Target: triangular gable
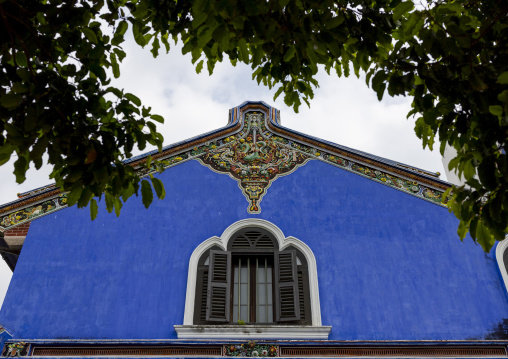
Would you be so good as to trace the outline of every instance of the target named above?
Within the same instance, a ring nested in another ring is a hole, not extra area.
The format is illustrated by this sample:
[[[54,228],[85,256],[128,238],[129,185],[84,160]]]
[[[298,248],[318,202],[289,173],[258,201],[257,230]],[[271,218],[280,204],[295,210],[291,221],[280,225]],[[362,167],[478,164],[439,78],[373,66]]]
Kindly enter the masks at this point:
[[[156,172],[155,168],[151,171],[141,166],[150,154],[153,159],[164,160],[166,168],[194,159],[216,172],[227,174],[238,182],[239,187],[249,202],[246,210],[250,213],[257,213],[261,211],[260,202],[273,181],[279,177],[289,174],[310,160],[319,160],[441,206],[447,206],[441,202],[443,192],[452,185],[436,177],[439,175],[305,135],[280,126],[280,111],[262,102],[246,102],[230,111],[228,125],[218,130],[166,147],[161,152],[153,151],[133,158],[125,162],[138,170],[143,177]],[[0,207],[0,231],[3,232],[17,226],[66,207],[66,195],[53,185],[45,187],[20,195],[20,199]]]

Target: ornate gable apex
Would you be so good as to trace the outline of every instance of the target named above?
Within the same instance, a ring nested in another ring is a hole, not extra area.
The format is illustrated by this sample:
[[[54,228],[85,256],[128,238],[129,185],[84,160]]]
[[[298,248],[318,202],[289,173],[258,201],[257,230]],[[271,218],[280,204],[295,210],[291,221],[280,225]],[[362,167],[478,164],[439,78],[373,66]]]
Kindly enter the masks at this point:
[[[250,213],[259,213],[261,200],[273,181],[279,177],[290,173],[311,160],[319,160],[436,204],[444,206],[441,202],[442,193],[452,185],[439,179],[437,174],[392,161],[306,135],[281,126],[280,121],[280,111],[260,101],[256,102],[248,101],[230,110],[227,125],[222,128],[164,148],[161,152],[152,151],[130,159],[125,162],[138,169],[143,177],[153,172],[141,166],[150,154],[153,159],[164,160],[166,169],[194,158],[216,172],[227,174],[238,182],[239,187],[249,202],[246,210]],[[5,232],[24,223],[66,207],[66,194],[52,184],[19,195],[19,200],[0,206],[0,232]]]

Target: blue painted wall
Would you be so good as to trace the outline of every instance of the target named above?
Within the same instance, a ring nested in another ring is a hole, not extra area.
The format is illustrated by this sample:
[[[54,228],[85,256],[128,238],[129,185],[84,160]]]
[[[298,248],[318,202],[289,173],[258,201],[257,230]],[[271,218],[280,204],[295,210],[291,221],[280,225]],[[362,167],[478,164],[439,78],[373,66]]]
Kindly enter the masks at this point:
[[[204,240],[215,235],[220,236],[229,225],[243,218],[254,217],[272,221],[288,236],[294,236],[307,243],[314,252],[317,261],[323,325],[332,325],[331,340],[439,340],[482,339],[491,335],[508,315],[508,299],[493,254],[486,254],[469,239],[461,244],[456,235],[457,220],[443,208],[319,161],[312,161],[288,176],[276,179],[261,202],[262,214],[250,216],[246,211],[248,203],[233,178],[213,172],[196,161],[191,161],[172,168],[160,175],[166,186],[167,200],[154,202],[147,211],[139,199],[132,198],[125,205],[119,218],[101,208],[97,219],[91,223],[88,209],[69,208],[36,220],[32,224],[0,314],[0,323],[17,338],[72,338],[171,339],[177,337],[172,325],[182,324],[189,258],[195,247]]]

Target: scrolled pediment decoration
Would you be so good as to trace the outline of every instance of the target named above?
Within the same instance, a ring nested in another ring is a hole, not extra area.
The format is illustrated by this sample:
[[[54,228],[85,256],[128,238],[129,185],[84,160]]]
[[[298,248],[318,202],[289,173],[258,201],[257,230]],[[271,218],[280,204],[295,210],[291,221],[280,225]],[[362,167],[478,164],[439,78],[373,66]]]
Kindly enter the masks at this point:
[[[245,125],[240,132],[224,139],[225,146],[210,148],[197,159],[204,165],[219,173],[225,173],[237,181],[240,188],[247,199],[250,203],[247,210],[250,213],[261,213],[260,203],[267,190],[275,179],[293,172],[299,167],[305,164],[311,157],[284,144],[284,139],[275,136],[265,128],[265,114],[256,111],[245,114]]]

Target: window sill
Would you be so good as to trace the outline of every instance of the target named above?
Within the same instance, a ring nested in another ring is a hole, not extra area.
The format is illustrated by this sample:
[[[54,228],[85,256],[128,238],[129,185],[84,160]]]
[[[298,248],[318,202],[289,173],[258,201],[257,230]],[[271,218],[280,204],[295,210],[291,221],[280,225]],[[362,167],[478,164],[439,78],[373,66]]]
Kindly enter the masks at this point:
[[[331,330],[331,326],[288,325],[175,325],[174,327],[177,333],[178,339],[306,339],[327,340]]]

